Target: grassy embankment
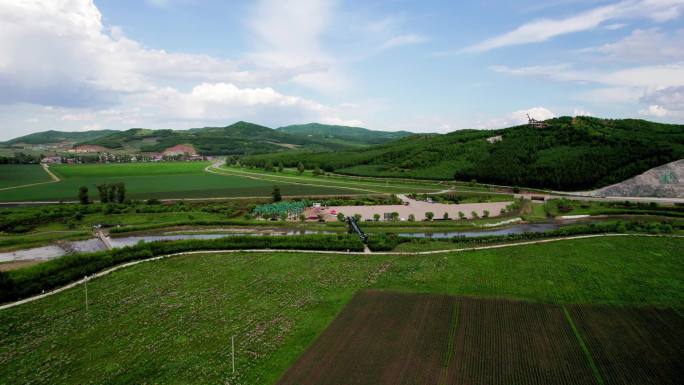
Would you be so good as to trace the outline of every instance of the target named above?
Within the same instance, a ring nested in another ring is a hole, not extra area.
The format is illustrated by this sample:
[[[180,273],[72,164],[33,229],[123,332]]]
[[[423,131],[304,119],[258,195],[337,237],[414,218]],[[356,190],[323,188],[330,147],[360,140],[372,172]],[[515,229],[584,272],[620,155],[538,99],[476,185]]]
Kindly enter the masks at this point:
[[[593,303],[623,305],[654,305],[681,309],[684,304],[684,269],[679,252],[684,246],[683,239],[616,237],[566,241],[493,250],[422,256],[390,257],[381,256],[303,255],[284,253],[209,255],[180,257],[133,266],[88,283],[89,306],[86,312],[83,285],[29,304],[0,311],[0,382],[46,383],[201,383],[272,384],[329,323],[358,289],[367,288],[459,295],[513,298],[553,303]],[[231,374],[230,357],[230,336],[236,336],[236,374]]]

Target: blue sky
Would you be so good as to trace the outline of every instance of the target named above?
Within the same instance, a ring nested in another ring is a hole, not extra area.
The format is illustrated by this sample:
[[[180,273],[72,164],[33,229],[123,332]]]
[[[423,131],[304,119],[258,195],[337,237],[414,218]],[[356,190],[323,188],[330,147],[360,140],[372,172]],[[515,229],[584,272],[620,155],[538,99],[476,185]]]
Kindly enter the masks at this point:
[[[241,119],[270,126],[317,121],[325,123],[357,125],[380,130],[408,130],[418,132],[446,132],[464,128],[497,128],[520,123],[527,113],[541,119],[563,115],[591,115],[610,118],[632,117],[667,122],[684,123],[684,0],[556,1],[400,1],[266,0],[242,1],[158,0],[0,0],[0,140],[47,129],[70,130],[148,128],[185,128],[229,124]]]

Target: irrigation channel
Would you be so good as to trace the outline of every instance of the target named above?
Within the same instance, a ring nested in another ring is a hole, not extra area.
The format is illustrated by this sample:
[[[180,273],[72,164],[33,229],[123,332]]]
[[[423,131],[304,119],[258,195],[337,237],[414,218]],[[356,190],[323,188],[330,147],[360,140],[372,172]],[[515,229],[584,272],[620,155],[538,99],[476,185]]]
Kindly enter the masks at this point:
[[[108,249],[99,237],[86,240],[66,242],[45,246],[0,253],[0,263],[24,261],[45,261],[76,252],[93,252]],[[136,245],[140,242],[171,241],[194,239],[214,239],[233,236],[289,236],[311,234],[330,234],[334,232],[299,230],[288,230],[286,231],[252,232],[247,231],[241,232],[202,234],[190,234],[184,233],[168,235],[144,235],[107,238],[112,248],[119,248]],[[404,237],[443,239],[447,238],[518,234],[529,232],[537,233],[554,230],[566,224],[561,224],[553,222],[531,224],[521,223],[493,230],[438,232],[434,233],[422,232],[415,232],[399,233],[398,235]]]

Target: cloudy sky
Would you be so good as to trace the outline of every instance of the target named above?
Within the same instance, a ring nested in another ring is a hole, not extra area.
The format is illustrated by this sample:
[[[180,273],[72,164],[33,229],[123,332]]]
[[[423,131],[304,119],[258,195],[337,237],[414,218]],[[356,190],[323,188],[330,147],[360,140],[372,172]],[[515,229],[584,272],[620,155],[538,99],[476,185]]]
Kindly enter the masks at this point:
[[[184,128],[229,124],[240,119],[271,126],[308,122],[356,125],[382,130],[408,130],[418,132],[445,132],[463,128],[496,128],[521,122],[527,112],[540,119],[563,115],[590,115],[615,118],[634,117],[666,122],[684,123],[684,0],[546,0],[423,1],[395,0],[255,0],[249,1],[191,0],[0,0],[0,140],[47,129],[71,130],[147,128]]]

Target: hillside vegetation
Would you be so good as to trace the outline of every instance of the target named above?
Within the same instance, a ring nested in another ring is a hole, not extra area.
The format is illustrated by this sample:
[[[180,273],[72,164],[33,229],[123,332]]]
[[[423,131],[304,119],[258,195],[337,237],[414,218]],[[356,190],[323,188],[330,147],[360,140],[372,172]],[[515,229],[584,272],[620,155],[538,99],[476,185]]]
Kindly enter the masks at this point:
[[[526,125],[497,130],[462,130],[443,135],[415,135],[362,150],[327,152],[290,151],[276,154],[246,157],[241,160],[243,165],[261,166],[270,161],[274,164],[281,161],[287,166],[296,166],[300,161],[308,168],[320,167],[327,171],[353,175],[470,180],[489,183],[569,190],[597,188],[624,180],[652,168],[684,157],[684,126],[656,123],[635,119],[613,120],[584,117],[563,117],[547,120],[547,128],[534,128]],[[486,138],[501,136],[501,141],[490,143]]]
[[[117,132],[113,130],[99,130],[76,132],[67,132],[50,130],[31,134],[16,138],[6,142],[3,144],[10,145],[21,143],[36,145],[41,144],[50,144],[64,142],[77,142],[93,140],[110,135]]]
[[[112,150],[135,152],[160,152],[167,148],[180,144],[191,144],[203,155],[237,155],[270,153],[293,149],[305,149],[309,151],[328,151],[364,147],[385,142],[410,135],[408,132],[390,132],[374,131],[357,127],[334,126],[315,123],[283,127],[274,129],[247,122],[238,122],[224,127],[207,127],[182,130],[133,128],[125,131],[104,130],[100,131],[70,132],[48,131],[29,135],[6,142],[5,146],[21,143],[36,145],[69,142],[79,145],[97,145]]]
[[[411,132],[403,131],[397,131],[393,132],[385,131],[375,131],[363,128],[335,125],[328,125],[316,123],[298,125],[291,125],[278,128],[277,130],[291,134],[330,139],[340,139],[348,142],[360,144],[380,144],[389,141],[413,135]]]

